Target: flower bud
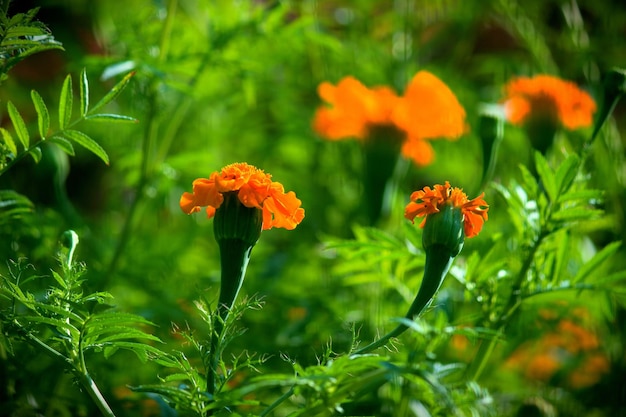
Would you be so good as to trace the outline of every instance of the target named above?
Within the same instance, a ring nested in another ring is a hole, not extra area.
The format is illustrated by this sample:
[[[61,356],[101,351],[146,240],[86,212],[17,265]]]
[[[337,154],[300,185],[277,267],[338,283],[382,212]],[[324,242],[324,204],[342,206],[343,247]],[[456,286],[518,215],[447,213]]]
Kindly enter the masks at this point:
[[[465,235],[464,234],[464,222],[462,210],[449,203],[440,206],[438,212],[428,214],[424,226],[422,238],[423,249],[427,252],[436,245],[442,246],[448,251],[450,257],[454,257],[458,255],[463,247]]]
[[[242,204],[238,197],[238,191],[223,192],[224,201],[215,212],[214,227],[215,240],[219,243],[224,240],[231,239],[237,239],[242,241],[251,247],[255,245],[261,235],[263,220],[262,210],[255,207],[247,207]]]

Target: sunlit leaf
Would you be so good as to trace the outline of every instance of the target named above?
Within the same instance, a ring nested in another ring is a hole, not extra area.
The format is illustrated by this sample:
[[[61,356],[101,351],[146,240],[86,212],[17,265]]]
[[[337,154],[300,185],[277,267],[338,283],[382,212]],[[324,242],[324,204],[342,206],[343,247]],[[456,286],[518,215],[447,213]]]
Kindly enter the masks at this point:
[[[537,171],[542,182],[544,188],[548,196],[551,201],[555,201],[558,196],[557,193],[557,189],[555,177],[546,160],[540,152],[536,151],[535,154],[535,162]]]
[[[106,122],[129,123],[138,123],[139,120],[129,116],[114,114],[98,113],[100,114],[96,114],[90,115],[85,117],[86,120],[100,122]]]
[[[109,159],[108,155],[104,149],[100,145],[87,135],[85,133],[75,130],[66,130],[61,133],[66,137],[71,140],[90,151],[101,159],[108,165],[109,163]]]
[[[4,128],[0,127],[0,132],[2,135],[3,140],[5,144],[14,157],[17,155],[17,148],[14,141],[12,136],[9,131]]]
[[[38,146],[33,148],[29,151],[29,153],[35,162],[35,163],[39,163],[42,157],[42,152],[41,150]]]
[[[136,354],[140,361],[144,363],[152,356],[159,356],[163,354],[163,352],[155,347],[138,342],[122,341],[115,341],[117,342],[104,343],[101,347],[105,349],[105,357],[109,357],[117,351],[117,350],[122,349],[129,350]]]
[[[579,164],[579,158],[574,154],[572,154],[559,166],[556,172],[555,179],[556,190],[559,197],[564,193],[567,192],[576,176],[578,170]]]
[[[134,76],[135,72],[133,71],[128,74],[109,91],[100,101],[93,106],[89,113],[93,113],[102,107],[111,102],[118,96],[130,81],[130,79]]]
[[[60,130],[64,130],[69,124],[71,119],[72,111],[73,99],[73,95],[72,82],[71,75],[67,75],[64,81],[61,91],[59,103],[59,126]]]
[[[561,203],[577,201],[592,202],[594,201],[598,202],[602,201],[605,193],[601,190],[587,189],[582,190],[570,191],[566,193],[559,196],[558,202]]]
[[[39,132],[42,139],[45,139],[49,128],[50,122],[49,113],[45,103],[39,93],[35,90],[31,90],[31,97],[34,104],[35,109],[37,113],[38,123]]]
[[[10,100],[7,104],[7,108],[9,116],[11,120],[16,134],[25,149],[29,149],[29,134],[23,119],[17,109]]]
[[[73,148],[73,144],[63,137],[56,135],[51,137],[48,141],[49,142],[55,143],[62,151],[71,156],[75,156],[74,146]]]
[[[621,245],[620,241],[610,243],[601,250],[595,254],[592,258],[583,264],[573,280],[576,283],[584,280],[604,262],[610,257],[617,252]]]
[[[83,118],[87,113],[89,109],[89,87],[86,69],[82,69],[80,76],[80,114]]]
[[[597,209],[577,208],[567,208],[558,211],[552,215],[551,219],[555,221],[573,221],[590,219],[602,215],[605,211]]]

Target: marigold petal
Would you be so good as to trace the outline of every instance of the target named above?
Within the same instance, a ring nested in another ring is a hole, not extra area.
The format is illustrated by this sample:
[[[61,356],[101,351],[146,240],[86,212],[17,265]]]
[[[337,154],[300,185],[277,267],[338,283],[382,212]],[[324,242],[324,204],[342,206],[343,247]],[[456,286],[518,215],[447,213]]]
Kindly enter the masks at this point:
[[[193,193],[186,192],[181,196],[180,203],[181,209],[188,214],[199,211],[201,207],[205,207],[209,218],[213,217],[224,201],[223,193],[237,191],[237,197],[242,204],[247,207],[254,207],[262,210],[263,218],[262,228],[266,230],[273,227],[295,228],[304,218],[304,209],[300,208],[301,201],[295,197],[295,193],[291,192],[285,194],[282,184],[270,181],[272,176],[247,163],[236,163],[225,166],[220,172],[213,172],[209,179],[200,178],[193,182]]]
[[[489,218],[487,214],[489,208],[487,204],[483,199],[484,193],[472,200],[468,200],[466,194],[459,188],[455,187],[451,187],[447,180],[444,185],[436,184],[432,189],[427,186],[422,190],[413,192],[410,197],[410,201],[405,208],[404,217],[414,222],[415,217],[424,217],[419,227],[424,227],[428,215],[439,212],[442,205],[449,204],[461,209],[464,221],[464,229],[465,237],[470,238],[476,236],[481,230],[485,221]]]
[[[195,198],[193,194],[188,192],[184,192],[180,199],[180,206],[183,212],[187,214],[191,214],[199,211],[202,208],[196,204]]]
[[[390,124],[390,116],[398,98],[394,91],[386,86],[370,89],[352,76],[344,77],[336,86],[326,82],[321,83],[318,88],[318,93],[323,100],[327,102],[328,106],[321,107],[316,111],[313,122],[313,129],[323,137],[333,140],[343,139],[351,137],[361,139],[366,137],[370,126],[376,124]]]
[[[591,126],[593,122],[593,115],[596,110],[596,104],[591,96],[572,82],[548,75],[538,75],[531,78],[527,77],[516,77],[507,83],[505,103],[507,119],[514,124],[526,123],[530,118],[541,118],[554,119],[554,123],[559,123],[568,129],[574,129]]]
[[[261,209],[263,201],[267,198],[271,181],[267,175],[263,173],[257,173],[250,176],[249,180],[240,187],[238,195],[239,199],[246,207],[255,207]]]
[[[271,189],[271,196],[266,199],[263,206],[265,214],[266,209],[272,216],[271,227],[279,227],[291,230],[295,228],[304,218],[304,209],[300,208],[301,202],[292,191],[285,193],[283,187],[280,183],[273,183]]]
[[[212,205],[218,208],[223,199],[215,187],[214,174],[209,179],[201,178],[194,180],[193,185],[193,193],[186,192],[181,196],[180,203],[180,207],[185,213],[190,214],[199,211],[201,207]]]
[[[430,164],[434,159],[434,151],[431,145],[426,141],[413,136],[411,136],[404,141],[401,152],[405,158],[413,160],[414,163],[419,166],[425,166]]]
[[[423,139],[447,138],[452,139],[458,138],[468,130],[465,120],[466,115],[465,111],[454,94],[447,85],[434,75],[426,71],[420,71],[413,78],[409,84],[402,99],[398,103],[393,112],[392,119],[397,126],[408,132],[409,136],[413,136]]]

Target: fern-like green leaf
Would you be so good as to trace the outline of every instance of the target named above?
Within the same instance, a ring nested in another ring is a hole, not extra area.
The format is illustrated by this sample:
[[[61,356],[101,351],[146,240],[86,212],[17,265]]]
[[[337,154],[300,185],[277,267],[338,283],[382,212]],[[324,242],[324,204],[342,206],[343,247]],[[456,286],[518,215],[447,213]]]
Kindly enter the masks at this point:
[[[59,104],[59,126],[60,130],[64,130],[69,124],[71,119],[72,111],[73,99],[73,95],[72,82],[71,75],[67,75],[65,79],[61,90]]]
[[[109,163],[109,159],[108,155],[104,149],[100,145],[87,135],[81,131],[73,130],[66,130],[61,133],[67,138],[71,140],[90,151],[101,159],[108,165]]]
[[[138,342],[124,341],[117,341],[113,342],[107,342],[99,347],[104,348],[104,354],[105,358],[109,358],[120,349],[129,350],[136,354],[140,361],[144,363],[148,361],[151,357],[157,357],[163,354],[162,351],[150,345]]]
[[[36,90],[31,90],[31,97],[34,104],[35,109],[37,113],[39,133],[42,140],[46,138],[50,123],[49,113],[44,101],[41,96]]]
[[[10,100],[7,104],[7,108],[9,116],[11,120],[16,134],[22,145],[24,149],[28,149],[30,140],[28,131],[25,124],[23,119],[19,112],[13,103]]]

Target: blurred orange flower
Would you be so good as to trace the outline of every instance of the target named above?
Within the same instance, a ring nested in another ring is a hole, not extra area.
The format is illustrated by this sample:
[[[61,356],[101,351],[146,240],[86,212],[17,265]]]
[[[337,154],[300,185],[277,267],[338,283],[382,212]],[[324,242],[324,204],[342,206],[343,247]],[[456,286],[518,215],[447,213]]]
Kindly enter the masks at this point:
[[[464,192],[460,189],[456,187],[451,187],[447,180],[444,185],[436,184],[433,189],[427,186],[422,190],[413,192],[410,197],[410,202],[406,205],[404,217],[414,222],[415,217],[424,217],[419,227],[424,227],[427,215],[439,212],[439,207],[445,204],[451,204],[455,207],[461,209],[463,216],[465,237],[471,238],[477,235],[481,230],[484,223],[488,218],[489,205],[483,200],[484,192],[476,198],[469,200]]]
[[[518,77],[511,80],[506,86],[505,110],[507,118],[512,124],[521,125],[532,119],[548,119],[561,124],[568,129],[574,129],[592,126],[593,120],[593,115],[596,110],[596,104],[592,97],[572,82],[566,81],[550,75],[538,75],[532,78],[526,77]]]
[[[507,365],[520,370],[527,378],[542,381],[550,381],[564,371],[562,376],[566,378],[563,382],[572,388],[579,389],[591,386],[598,382],[603,375],[610,370],[610,363],[605,354],[601,351],[597,335],[572,320],[562,319],[556,326],[555,330],[542,335],[540,339],[523,343],[507,360]]]
[[[262,209],[263,219],[263,231],[276,227],[292,230],[303,220],[305,214],[304,209],[300,207],[301,202],[292,191],[285,193],[283,185],[278,182],[273,182],[270,175],[259,169],[246,163],[235,163],[226,166],[219,172],[213,172],[208,179],[204,178],[199,178],[193,181],[193,193],[184,192],[180,200],[180,206],[183,211],[188,214],[200,211],[201,207],[205,207],[209,218],[213,217],[224,200],[223,193],[230,192],[238,192],[238,199],[246,207]]]
[[[411,159],[418,165],[426,165],[432,162],[434,155],[433,149],[426,139],[448,138],[455,140],[468,130],[465,120],[465,111],[449,87],[434,75],[426,71],[420,71],[413,78],[407,87],[403,96],[399,96],[391,89],[385,86],[368,88],[353,77],[345,77],[335,86],[327,82],[321,83],[318,88],[319,96],[330,105],[318,108],[314,117],[313,126],[314,130],[323,137],[330,140],[338,140],[350,138],[367,140],[373,129],[381,127],[393,127],[403,136],[402,155]]]

